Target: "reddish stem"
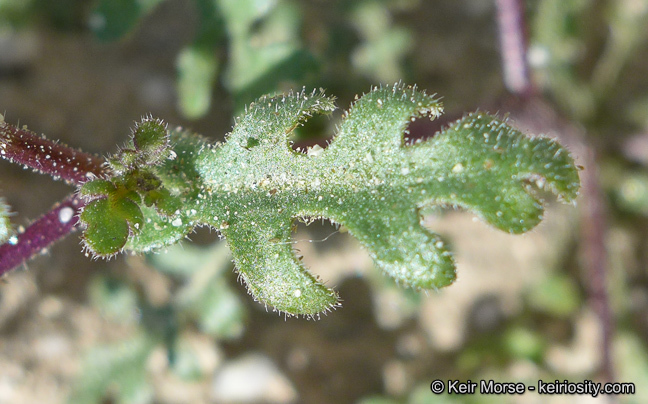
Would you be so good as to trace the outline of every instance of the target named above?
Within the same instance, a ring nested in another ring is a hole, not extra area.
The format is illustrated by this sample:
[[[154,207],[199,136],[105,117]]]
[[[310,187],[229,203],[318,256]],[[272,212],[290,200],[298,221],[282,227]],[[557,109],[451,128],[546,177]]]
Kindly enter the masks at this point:
[[[78,222],[78,215],[84,203],[81,199],[71,195],[62,202],[58,204],[50,211],[35,221],[23,232],[14,235],[5,243],[0,246],[0,276],[14,268],[24,263],[29,259],[50,246],[55,242],[61,239],[73,231]]]
[[[107,173],[104,161],[101,157],[95,156],[52,141],[36,134],[24,128],[22,129],[6,123],[0,116],[0,157],[51,176],[56,179],[61,179],[71,184],[80,185],[95,177],[105,177]],[[85,202],[74,196],[70,196],[61,203],[56,205],[52,210],[35,221],[24,230],[14,235],[0,247],[0,275],[24,263],[32,257],[47,248],[73,231],[78,222],[78,215]]]
[[[499,30],[500,51],[502,55],[503,75],[506,87],[512,93],[522,97],[531,96],[536,90],[530,78],[530,70],[527,61],[527,34],[524,16],[524,6],[521,0],[497,0],[497,18]]]
[[[611,349],[614,329],[612,311],[610,307],[607,286],[607,251],[605,245],[605,235],[607,230],[606,215],[606,203],[598,182],[598,172],[594,150],[587,148],[583,159],[588,165],[586,169],[590,172],[582,174],[583,188],[583,197],[586,202],[582,209],[581,237],[583,241],[582,256],[586,267],[590,275],[590,281],[589,286],[591,303],[601,320],[603,330],[602,343],[603,347],[602,354],[603,371],[606,381],[614,382],[614,373]]]
[[[10,161],[52,176],[56,179],[61,179],[72,184],[79,185],[94,177],[103,177],[106,173],[103,158],[74,149],[63,144],[57,143],[36,134],[26,129],[21,129],[9,124],[0,119],[0,157]]]

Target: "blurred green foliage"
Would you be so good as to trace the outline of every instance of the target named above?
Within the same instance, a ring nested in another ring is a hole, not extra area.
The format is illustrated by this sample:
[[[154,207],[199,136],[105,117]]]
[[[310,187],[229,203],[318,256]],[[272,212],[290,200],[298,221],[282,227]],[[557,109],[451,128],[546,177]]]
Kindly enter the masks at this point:
[[[559,318],[574,315],[580,309],[582,298],[581,300],[580,292],[576,283],[572,278],[565,274],[554,274],[543,280],[530,291],[528,297],[530,305],[537,310]]]
[[[619,88],[618,83],[620,76],[633,60],[648,38],[648,4],[642,0],[597,1],[593,0],[544,0],[536,4],[532,28],[530,59],[541,84],[545,85],[558,105],[565,109],[569,114],[580,121],[588,121],[601,118],[596,116],[604,105],[618,95]],[[603,35],[599,29],[592,29],[593,25],[604,27],[608,35]]]
[[[384,83],[389,83],[401,80],[405,77],[403,66],[404,58],[412,49],[412,36],[409,29],[394,24],[391,16],[390,3],[378,1],[361,1],[356,4],[351,13],[351,20],[356,27],[362,39],[362,43],[354,50],[351,56],[354,67],[371,79],[376,79]]]
[[[136,335],[117,344],[96,347],[87,352],[80,377],[69,399],[70,404],[98,403],[104,397],[109,396],[117,403],[126,404],[149,403],[153,397],[153,388],[148,376],[147,364],[156,347],[163,347],[167,352],[168,368],[181,379],[191,381],[200,381],[205,375],[201,373],[200,354],[185,341],[181,331],[195,325],[200,332],[217,340],[237,338],[243,332],[246,315],[239,297],[232,291],[227,281],[231,266],[229,251],[224,243],[218,243],[211,247],[198,247],[190,245],[175,245],[164,253],[146,255],[146,262],[173,279],[177,284],[177,289],[168,303],[158,307],[152,306],[140,287],[109,276],[97,276],[90,285],[89,293],[92,304],[109,320],[118,323],[134,325],[137,330]]]
[[[0,28],[8,26],[19,26],[29,19],[33,12],[33,0],[0,0]]]
[[[199,16],[199,27],[193,42],[181,51],[177,59],[179,108],[186,117],[194,119],[204,116],[211,106],[211,93],[220,69],[223,82],[234,99],[239,110],[259,95],[275,91],[286,82],[304,81],[305,75],[315,70],[318,65],[313,55],[302,47],[300,37],[300,16],[296,5],[287,1],[265,0],[194,0]],[[92,26],[98,38],[107,41],[119,39],[133,30],[138,22],[163,0],[138,1],[134,0],[104,0],[98,4],[93,13]],[[223,62],[219,60],[217,53],[218,47],[228,47],[227,56]]]
[[[91,27],[98,39],[105,41],[117,40],[127,34],[135,28],[140,19],[147,15],[153,8],[164,0],[102,0],[97,4],[90,21]]]
[[[644,216],[648,216],[648,171],[642,171],[640,172],[629,172],[626,174],[620,174],[621,180],[617,182],[614,188],[614,193],[615,199],[621,209],[634,214],[639,214]]]
[[[183,282],[176,292],[174,304],[187,318],[195,322],[201,332],[219,338],[235,338],[241,335],[244,329],[245,313],[242,303],[230,287],[227,280],[231,267],[231,256],[225,243],[219,243],[210,248],[189,245],[176,245],[172,247],[164,254],[147,254],[148,261],[157,269]]]
[[[74,391],[68,400],[70,404],[94,404],[102,401],[106,394],[119,404],[135,404],[152,402],[153,391],[147,381],[147,374],[146,369],[147,359],[157,342],[146,334],[139,334],[131,339],[125,340],[115,345],[98,347],[94,348],[87,353],[84,363],[84,369]]]

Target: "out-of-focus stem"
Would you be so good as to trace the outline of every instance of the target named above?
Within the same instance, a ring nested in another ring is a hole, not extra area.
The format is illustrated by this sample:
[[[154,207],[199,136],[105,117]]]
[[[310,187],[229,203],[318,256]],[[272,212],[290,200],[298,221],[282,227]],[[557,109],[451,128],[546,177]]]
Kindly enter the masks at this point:
[[[507,89],[519,99],[509,105],[512,117],[522,121],[537,133],[546,133],[553,132],[577,157],[585,168],[581,173],[582,188],[581,209],[581,236],[580,251],[584,268],[587,274],[590,301],[600,320],[602,331],[602,370],[603,378],[607,383],[615,380],[612,359],[611,348],[614,326],[607,290],[607,252],[605,244],[605,235],[607,231],[606,205],[599,183],[595,150],[587,144],[584,132],[576,126],[562,119],[554,109],[541,100],[536,88],[530,80],[530,71],[527,58],[527,34],[522,0],[496,0],[499,32],[505,81]]]
[[[503,74],[506,87],[510,92],[519,96],[525,97],[534,93],[535,89],[530,77],[530,72],[527,60],[527,37],[526,26],[524,18],[524,7],[521,0],[496,0],[500,48],[502,58]]]

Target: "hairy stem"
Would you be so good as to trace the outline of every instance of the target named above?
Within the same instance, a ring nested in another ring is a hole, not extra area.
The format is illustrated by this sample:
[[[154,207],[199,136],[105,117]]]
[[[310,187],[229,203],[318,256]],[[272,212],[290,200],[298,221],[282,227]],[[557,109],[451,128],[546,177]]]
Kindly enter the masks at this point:
[[[51,141],[24,128],[22,129],[7,123],[0,115],[0,157],[12,162],[51,176],[56,179],[62,179],[71,184],[80,185],[95,177],[105,177],[106,171],[103,158],[77,150],[63,144]]]
[[[78,216],[80,209],[84,206],[84,202],[79,198],[73,195],[68,197],[62,202],[58,204],[50,211],[35,221],[23,231],[11,236],[8,241],[0,246],[0,276],[12,269],[24,263],[32,257],[44,250],[73,231],[78,222]]]
[[[70,184],[80,185],[94,178],[104,178],[107,174],[107,169],[103,158],[74,149],[63,144],[51,141],[24,128],[20,128],[6,123],[0,114],[0,157],[9,161],[65,181]],[[0,245],[0,275],[22,264],[74,230],[78,222],[78,215],[85,202],[75,196],[70,196],[47,213],[35,221],[24,230],[12,235],[4,244]]]

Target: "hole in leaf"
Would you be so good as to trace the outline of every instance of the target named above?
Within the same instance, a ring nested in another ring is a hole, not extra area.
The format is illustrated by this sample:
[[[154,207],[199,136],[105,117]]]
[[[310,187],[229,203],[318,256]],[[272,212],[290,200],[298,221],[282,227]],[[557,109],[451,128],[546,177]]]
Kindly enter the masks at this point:
[[[353,277],[373,267],[373,263],[367,251],[361,248],[356,239],[346,232],[345,228],[326,219],[317,219],[303,218],[295,221],[291,240],[293,249],[296,255],[303,257],[301,261],[310,272],[327,286],[336,289],[342,280],[349,277]]]
[[[191,243],[200,246],[210,246],[215,243],[219,242],[220,238],[219,232],[213,228],[209,226],[195,228],[193,232],[188,235],[188,236],[191,241]]]
[[[549,186],[545,177],[536,174],[532,174],[526,178],[523,178],[522,181],[530,195],[542,202],[547,200],[551,200],[554,196]]]
[[[321,115],[315,115],[297,126],[291,134],[290,139],[291,140],[290,145],[293,150],[307,155],[308,148],[317,145],[322,148],[326,148],[333,136],[332,135],[331,120],[329,116]]]
[[[461,118],[462,114],[445,114],[436,119],[431,120],[427,117],[417,118],[409,123],[406,129],[404,137],[404,145],[407,146],[412,145],[420,141],[423,141],[434,137],[443,129],[447,127],[455,121]]]
[[[292,240],[293,246],[306,243],[316,245],[316,249],[321,252],[331,251],[341,247],[345,242],[338,235],[345,231],[340,225],[332,223],[330,220],[326,219],[301,218],[293,223],[293,229]]]

